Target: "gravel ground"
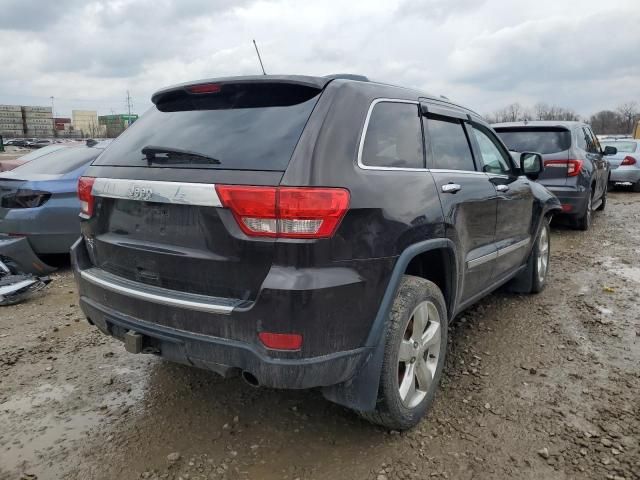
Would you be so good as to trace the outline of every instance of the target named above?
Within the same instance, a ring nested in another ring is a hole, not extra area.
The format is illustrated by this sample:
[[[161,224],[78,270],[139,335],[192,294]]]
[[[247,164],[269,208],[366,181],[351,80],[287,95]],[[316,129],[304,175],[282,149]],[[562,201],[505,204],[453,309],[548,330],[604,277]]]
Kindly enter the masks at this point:
[[[408,433],[389,432],[368,424],[347,410],[324,401],[318,391],[292,392],[250,388],[239,379],[223,380],[211,373],[165,362],[155,357],[127,354],[121,345],[87,324],[77,306],[74,282],[68,268],[62,270],[45,292],[23,304],[0,309],[0,478],[14,479],[312,479],[554,479],[640,479],[640,305],[640,196],[622,190],[611,194],[606,213],[597,213],[592,231],[585,233],[553,226],[551,271],[546,291],[536,296],[520,296],[497,292],[461,315],[451,327],[447,366],[438,398],[424,422]]]

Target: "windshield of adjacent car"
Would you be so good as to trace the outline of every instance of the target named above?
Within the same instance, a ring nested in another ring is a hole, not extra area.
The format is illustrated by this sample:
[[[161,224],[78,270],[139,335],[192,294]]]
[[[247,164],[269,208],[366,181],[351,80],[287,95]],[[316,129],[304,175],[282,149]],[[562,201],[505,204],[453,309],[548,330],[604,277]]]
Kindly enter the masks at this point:
[[[320,90],[316,88],[297,88],[287,85],[276,87],[252,85],[225,90],[219,93],[202,95],[189,95],[183,92],[169,95],[146,113],[110,146],[94,165],[192,168],[281,171],[286,169],[299,139],[320,94]],[[150,156],[142,153],[144,147],[148,149],[193,152],[192,156],[160,153]],[[213,159],[207,162],[205,158]]]
[[[571,145],[571,131],[559,128],[541,128],[524,127],[520,128],[496,129],[496,131],[510,151],[521,152],[535,152],[543,154],[549,154],[561,152],[569,149]]]
[[[634,153],[637,147],[637,143],[632,141],[616,141],[612,142],[608,141],[601,141],[602,147],[610,146],[616,148],[618,153]]]
[[[66,174],[90,162],[98,156],[103,151],[102,149],[85,147],[69,147],[60,149],[35,159],[16,168],[11,172],[13,176],[19,176],[27,174],[59,175]]]

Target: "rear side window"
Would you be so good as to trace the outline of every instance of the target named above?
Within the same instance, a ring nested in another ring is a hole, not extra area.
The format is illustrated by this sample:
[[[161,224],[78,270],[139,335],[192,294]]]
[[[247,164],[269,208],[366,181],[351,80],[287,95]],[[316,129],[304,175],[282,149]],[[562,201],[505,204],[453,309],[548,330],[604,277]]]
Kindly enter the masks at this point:
[[[428,133],[428,141],[431,145],[433,157],[432,168],[439,169],[448,169],[457,170],[474,171],[475,167],[468,140],[460,120],[449,120],[430,118],[426,122]]]
[[[171,92],[157,99],[157,103],[118,138],[94,165],[129,166],[140,166],[245,170],[284,171],[288,165],[296,145],[320,95],[320,89],[305,86],[286,84],[224,84],[213,93],[199,94],[189,94],[185,91]],[[141,150],[152,147],[155,152],[151,160]]]
[[[375,167],[415,168],[424,168],[424,162],[422,133],[417,104],[394,102],[379,102],[373,107],[365,134],[365,138],[362,152],[361,161],[363,165]]]
[[[558,128],[550,128],[546,129],[536,128],[525,128],[507,129],[509,130],[498,129],[496,131],[510,151],[521,152],[536,152],[542,154],[551,154],[561,152],[569,149],[571,145],[571,134],[569,130]]]
[[[69,173],[90,162],[98,156],[103,150],[94,148],[84,147],[70,147],[57,150],[28,162],[14,169],[11,173],[18,177],[22,174],[34,174],[61,175]]]

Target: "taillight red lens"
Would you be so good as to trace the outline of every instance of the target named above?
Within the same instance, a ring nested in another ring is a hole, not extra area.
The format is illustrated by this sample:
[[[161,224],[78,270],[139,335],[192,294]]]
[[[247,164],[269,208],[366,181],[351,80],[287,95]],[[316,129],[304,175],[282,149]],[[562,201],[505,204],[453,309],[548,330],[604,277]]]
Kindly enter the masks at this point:
[[[567,176],[577,176],[581,172],[583,165],[583,160],[571,160],[545,160],[544,163],[545,167],[558,167],[567,169]]]
[[[78,188],[77,192],[81,207],[81,215],[87,218],[91,217],[93,215],[94,207],[94,197],[92,194],[92,189],[95,181],[95,177],[80,177],[78,183]]]
[[[621,164],[622,165],[634,165],[636,164],[636,160],[635,158],[630,156],[626,156],[623,160]]]
[[[221,85],[217,84],[201,84],[188,87],[188,91],[191,93],[196,94],[218,93],[221,89]]]
[[[259,332],[259,338],[265,347],[275,350],[286,350],[291,351],[300,350],[303,342],[303,337],[299,334],[285,334],[279,333]]]
[[[291,187],[273,187],[217,185],[216,188],[223,206],[231,210],[244,233],[250,236],[259,236],[285,238],[327,238],[333,235],[348,209],[350,196],[347,190],[339,188]]]

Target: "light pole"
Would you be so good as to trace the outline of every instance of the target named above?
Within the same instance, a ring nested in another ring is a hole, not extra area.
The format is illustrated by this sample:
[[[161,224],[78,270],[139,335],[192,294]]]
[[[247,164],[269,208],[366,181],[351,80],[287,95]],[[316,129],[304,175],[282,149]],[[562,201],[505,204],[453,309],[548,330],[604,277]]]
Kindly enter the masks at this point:
[[[55,119],[54,102],[54,96],[50,96],[52,108],[52,131],[54,138],[56,135]]]

